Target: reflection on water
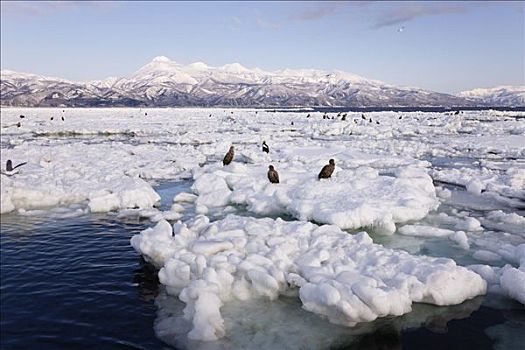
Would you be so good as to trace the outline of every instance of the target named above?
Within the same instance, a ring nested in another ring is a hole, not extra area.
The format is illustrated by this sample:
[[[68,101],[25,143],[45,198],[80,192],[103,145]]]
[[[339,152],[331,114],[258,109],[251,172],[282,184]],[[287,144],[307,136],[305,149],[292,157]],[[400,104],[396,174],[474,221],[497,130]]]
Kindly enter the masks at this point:
[[[381,318],[373,322],[359,324],[351,328],[336,325],[315,314],[302,310],[299,298],[282,297],[275,301],[260,299],[243,302],[238,301],[228,303],[221,308],[227,336],[215,342],[200,342],[189,340],[184,335],[191,329],[191,325],[183,317],[183,309],[185,305],[176,298],[161,291],[156,300],[158,309],[155,324],[155,331],[158,337],[167,343],[180,348],[215,350],[216,349],[402,349],[419,349],[429,338],[433,339],[432,349],[464,349],[465,343],[470,337],[475,337],[471,344],[476,344],[476,349],[491,349],[494,342],[484,331],[487,327],[503,323],[505,319],[502,312],[482,305],[483,297],[479,297],[454,306],[443,307],[421,304],[414,304],[412,312],[400,317]]]

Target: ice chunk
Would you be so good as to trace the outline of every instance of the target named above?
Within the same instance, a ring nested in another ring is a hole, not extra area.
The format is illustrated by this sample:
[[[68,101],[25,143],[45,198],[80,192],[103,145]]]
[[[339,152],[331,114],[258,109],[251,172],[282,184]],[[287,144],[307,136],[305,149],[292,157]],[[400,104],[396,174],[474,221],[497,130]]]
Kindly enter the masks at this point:
[[[170,255],[174,253],[176,245],[172,238],[172,226],[167,221],[163,220],[158,223],[154,228],[148,228],[139,235],[135,235],[132,237],[130,242],[134,249],[145,257],[149,261],[156,266],[159,267],[163,266]]]
[[[458,244],[462,249],[467,250],[471,247],[468,241],[468,238],[465,232],[461,231],[456,231],[448,236],[448,238]]]
[[[501,274],[500,283],[502,288],[510,297],[515,299],[525,305],[525,270],[518,269],[511,267],[507,265],[503,270]]]
[[[455,264],[453,260],[411,255],[407,252],[391,250],[375,244],[365,232],[351,235],[332,225],[319,226],[306,222],[286,222],[280,219],[259,219],[229,215],[225,219],[211,223],[202,215],[187,224],[175,224],[173,238],[166,222],[162,220],[155,228],[146,230],[132,238],[131,243],[136,250],[160,267],[159,279],[166,287],[168,293],[176,295],[186,303],[185,314],[192,327],[188,337],[201,340],[214,340],[225,335],[224,325],[220,310],[222,305],[234,299],[245,300],[262,297],[273,301],[280,295],[299,295],[305,309],[326,316],[331,322],[348,326],[390,315],[401,315],[410,311],[414,301],[439,305],[452,305],[485,293],[486,282],[477,274]]]
[[[519,235],[525,237],[525,217],[521,216],[516,213],[505,213],[500,210],[495,211],[491,211],[486,217],[482,219],[483,225],[488,228],[493,229],[504,231]]]
[[[475,179],[473,179],[466,184],[466,188],[468,192],[479,195],[483,189],[483,185],[479,180]]]

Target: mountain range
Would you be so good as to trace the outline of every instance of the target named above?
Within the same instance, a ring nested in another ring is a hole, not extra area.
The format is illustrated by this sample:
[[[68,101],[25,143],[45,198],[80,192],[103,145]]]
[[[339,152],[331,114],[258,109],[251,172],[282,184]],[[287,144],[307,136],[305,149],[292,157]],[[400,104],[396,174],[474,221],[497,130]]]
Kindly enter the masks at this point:
[[[0,95],[2,106],[53,107],[116,107],[123,106],[136,107],[140,106],[159,107],[178,106],[277,107],[317,106],[328,107],[422,107],[525,106],[525,86],[515,87],[505,86],[489,89],[478,89],[462,92],[456,95],[441,93],[410,87],[400,87],[340,71],[327,71],[311,69],[287,69],[275,71],[264,71],[258,68],[249,69],[237,63],[229,64],[219,67],[212,67],[200,62],[184,65],[160,55],[130,76],[126,77],[84,82],[75,82],[62,79],[5,70],[1,70]]]

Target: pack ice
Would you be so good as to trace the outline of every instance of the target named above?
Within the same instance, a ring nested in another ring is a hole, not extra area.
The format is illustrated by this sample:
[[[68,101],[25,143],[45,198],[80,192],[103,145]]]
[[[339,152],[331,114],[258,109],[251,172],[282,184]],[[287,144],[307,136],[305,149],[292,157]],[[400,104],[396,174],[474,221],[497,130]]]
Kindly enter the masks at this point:
[[[403,251],[390,250],[374,243],[364,231],[352,236],[333,225],[318,226],[313,223],[266,218],[260,219],[230,215],[211,224],[208,217],[200,215],[184,224],[178,222],[172,226],[166,221],[160,221],[155,227],[147,229],[132,237],[131,243],[135,250],[160,269],[158,276],[168,293],[176,295],[185,303],[184,317],[192,323],[192,328],[188,335],[190,339],[211,341],[225,336],[224,323],[221,313],[221,306],[230,301],[263,298],[274,300],[280,295],[298,295],[304,309],[323,316],[333,323],[349,326],[387,316],[398,316],[410,312],[413,302],[440,305],[454,305],[486,292],[486,283],[478,274],[457,265],[452,259],[415,256]]]

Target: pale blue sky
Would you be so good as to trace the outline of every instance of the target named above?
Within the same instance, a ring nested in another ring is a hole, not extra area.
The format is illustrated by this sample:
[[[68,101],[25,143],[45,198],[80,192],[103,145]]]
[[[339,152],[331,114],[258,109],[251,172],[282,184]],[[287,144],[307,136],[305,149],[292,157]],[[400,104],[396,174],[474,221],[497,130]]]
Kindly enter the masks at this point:
[[[338,69],[395,85],[414,86],[442,92],[456,92],[477,87],[491,87],[499,85],[525,85],[525,2],[322,2],[28,2],[1,2],[1,68],[60,77],[75,80],[87,80],[129,75],[156,56],[163,55],[183,64],[201,61],[213,66],[236,62],[250,68],[257,67],[267,70],[298,68]]]

